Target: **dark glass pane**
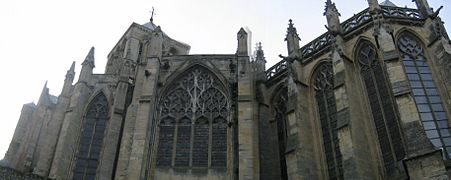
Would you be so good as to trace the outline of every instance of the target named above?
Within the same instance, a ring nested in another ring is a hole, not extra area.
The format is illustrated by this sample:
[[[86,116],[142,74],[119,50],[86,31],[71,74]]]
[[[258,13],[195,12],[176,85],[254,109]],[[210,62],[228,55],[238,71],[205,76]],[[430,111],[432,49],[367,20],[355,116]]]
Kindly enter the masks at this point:
[[[433,81],[423,81],[424,87],[429,88],[435,88],[435,85]]]
[[[431,72],[429,68],[430,67],[425,66],[427,67],[422,66],[424,67],[418,67],[420,73],[431,73]],[[419,63],[423,65],[425,63]]]
[[[221,118],[216,118],[218,119],[215,119],[212,125],[212,148],[211,155],[212,153],[211,162],[212,160],[211,165],[214,167],[226,167],[227,163],[227,124],[225,119]]]
[[[427,112],[431,112],[431,110],[429,106],[429,104],[417,104],[418,109],[420,113]]]
[[[421,77],[423,81],[432,81],[433,79],[432,78],[432,74],[421,74]]]
[[[409,81],[410,80],[420,80],[419,75],[417,74],[408,74]]]
[[[418,72],[416,67],[405,67],[407,73],[413,73],[411,74],[415,73],[419,73]]]
[[[432,144],[436,147],[442,147],[443,146],[441,140],[439,139],[431,139]]]
[[[429,96],[429,99],[430,103],[442,103],[441,98],[437,95],[433,96]]]
[[[437,130],[427,130],[426,133],[427,137],[430,138],[438,138],[439,136]]]
[[[423,87],[420,81],[410,81],[410,84],[412,88],[422,88]]]
[[[159,142],[158,148],[157,163],[158,166],[171,166],[172,158],[174,134],[174,120],[172,119],[165,119],[167,120],[163,120],[160,127]]]
[[[448,128],[449,127],[448,122],[447,120],[440,120],[436,121],[440,129],[441,128]]]
[[[451,136],[451,130],[449,129],[440,129],[440,132],[442,137],[446,137]]]
[[[180,123],[178,125],[176,148],[175,163],[174,165],[180,167],[188,167],[189,165],[190,152],[191,144],[191,121],[188,119],[182,119]]]
[[[426,92],[428,96],[435,95],[439,95],[439,94],[436,88],[430,88],[426,89]]]
[[[433,115],[432,117],[432,113],[420,113],[421,120],[423,121],[427,121],[434,120]]]
[[[428,130],[433,129],[437,129],[435,123],[433,121],[429,121],[427,122],[423,122],[424,129]]]
[[[444,109],[442,105],[443,104],[432,104],[432,110],[435,111],[444,111]]]
[[[208,154],[209,134],[209,124],[207,119],[200,119],[195,125],[194,132],[194,136],[192,160],[192,165],[194,166],[198,166],[207,167],[208,165]]]
[[[83,178],[84,174],[82,173],[77,173],[79,172],[75,173],[74,172],[73,180],[83,180]]]
[[[413,88],[412,90],[414,95],[416,96],[419,95],[425,95],[425,91],[423,89]]]
[[[428,103],[426,96],[415,96],[415,99],[416,103],[420,104],[424,103]]]
[[[447,116],[445,112],[434,112],[434,114],[437,120],[447,120]]]
[[[448,138],[443,138],[443,143],[444,141],[445,146],[450,146],[451,144],[451,137],[446,137]]]

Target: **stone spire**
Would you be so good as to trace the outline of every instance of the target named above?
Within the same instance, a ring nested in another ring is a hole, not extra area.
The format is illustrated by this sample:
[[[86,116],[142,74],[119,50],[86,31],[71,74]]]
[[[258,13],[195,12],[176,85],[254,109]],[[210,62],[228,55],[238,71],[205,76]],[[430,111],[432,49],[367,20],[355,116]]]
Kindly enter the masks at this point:
[[[245,28],[240,28],[239,32],[237,34],[238,45],[237,50],[237,54],[240,55],[248,55],[248,33],[243,29]]]
[[[66,80],[68,80],[72,82],[74,78],[75,74],[75,61],[73,61],[73,63],[71,65],[70,69],[67,71],[66,76]]]
[[[63,88],[61,94],[64,95],[68,94],[70,90],[74,79],[75,73],[75,62],[74,60],[70,68],[67,72],[65,78]]]
[[[261,42],[260,42],[256,44],[255,59],[255,61],[253,62],[255,65],[257,75],[257,79],[258,81],[262,81],[266,80],[266,75],[265,71],[266,67],[266,60],[264,56],[264,52],[262,48]]]
[[[378,3],[378,0],[367,0],[369,5],[370,12],[373,13],[381,9]]]
[[[290,18],[287,30],[287,34],[285,40],[287,43],[288,55],[293,57],[294,56],[299,56],[298,52],[299,48],[299,43],[300,39],[297,33],[297,31],[295,27],[294,27],[291,19]]]
[[[96,48],[92,47],[89,52],[82,64],[81,63],[82,67],[80,74],[79,79],[78,81],[87,82],[89,81],[90,77],[92,74],[93,68],[95,67],[94,62],[94,53],[95,49]]]
[[[332,3],[331,0],[327,0],[326,2],[325,11],[323,15],[325,15],[327,19],[329,33],[330,31],[333,35],[341,33],[341,29],[339,17],[341,15],[336,8],[335,3]]]
[[[264,51],[262,50],[262,46],[260,41],[258,44],[257,42],[256,53],[256,61],[267,63],[266,62],[264,55]]]
[[[45,105],[49,104],[50,99],[49,94],[49,88],[47,86],[47,81],[46,81],[42,90],[37,104],[38,106],[43,105]]]
[[[433,12],[428,3],[427,0],[411,0],[414,1],[416,4],[417,8],[426,19],[429,15],[433,14]]]
[[[96,48],[92,47],[91,48],[83,63],[82,62],[82,66],[88,65],[92,67],[93,68],[95,67],[94,58],[94,53],[95,49]]]

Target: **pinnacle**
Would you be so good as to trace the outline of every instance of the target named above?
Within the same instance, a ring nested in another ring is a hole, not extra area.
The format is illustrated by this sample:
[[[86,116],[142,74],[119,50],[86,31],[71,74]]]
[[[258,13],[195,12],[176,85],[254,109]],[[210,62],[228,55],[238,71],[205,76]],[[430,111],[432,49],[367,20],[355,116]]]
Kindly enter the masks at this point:
[[[91,48],[83,63],[82,64],[82,65],[86,65],[88,64],[92,66],[93,68],[94,66],[94,55],[95,49],[96,48],[92,47]]]

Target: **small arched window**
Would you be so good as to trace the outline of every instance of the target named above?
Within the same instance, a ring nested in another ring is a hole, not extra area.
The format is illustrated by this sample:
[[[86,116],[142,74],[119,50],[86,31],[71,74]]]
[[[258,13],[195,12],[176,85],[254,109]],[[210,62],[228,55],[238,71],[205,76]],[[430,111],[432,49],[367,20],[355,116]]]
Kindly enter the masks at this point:
[[[106,97],[102,92],[94,97],[88,106],[87,111],[83,120],[82,132],[76,161],[74,171],[73,179],[95,179],[97,169],[101,150],[108,118],[109,107]]]
[[[227,164],[227,119],[229,115],[227,99],[225,95],[225,89],[220,82],[212,73],[205,69],[200,67],[196,67],[189,70],[172,83],[163,97],[160,106],[160,119],[159,144],[157,156],[157,167],[168,167],[172,166],[181,167],[217,167],[224,168]],[[171,117],[178,120],[176,123],[166,127],[164,121],[166,117]]]
[[[314,80],[315,98],[317,105],[318,112],[321,125],[321,129],[323,140],[323,145],[325,153],[326,160],[329,179],[343,179],[342,158],[339,146],[338,136],[336,128],[337,128],[337,120],[336,115],[337,111],[336,106],[336,102],[334,94],[334,79],[332,66],[332,62],[327,62],[320,65],[316,70],[314,74]]]
[[[447,159],[450,159],[451,155],[451,133],[449,125],[448,118],[444,109],[443,103],[438,91],[436,84],[433,78],[432,72],[429,66],[422,46],[419,40],[411,34],[405,33],[400,38],[398,42],[398,47],[401,54],[402,61],[407,74],[410,85],[423,126],[427,136],[435,147],[442,148]]]
[[[365,87],[368,100],[378,139],[384,165],[387,174],[393,173],[396,168],[396,162],[403,159],[405,154],[398,119],[390,89],[382,66],[378,58],[377,52],[373,45],[366,41],[359,44],[356,58],[360,65],[360,71]]]

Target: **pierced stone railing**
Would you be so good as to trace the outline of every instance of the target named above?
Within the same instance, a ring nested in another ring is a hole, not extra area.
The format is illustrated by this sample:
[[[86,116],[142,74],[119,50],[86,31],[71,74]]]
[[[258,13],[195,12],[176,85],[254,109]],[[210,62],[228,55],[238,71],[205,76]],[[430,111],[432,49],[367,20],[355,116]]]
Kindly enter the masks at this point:
[[[273,77],[286,69],[287,69],[287,62],[285,60],[281,60],[281,61],[271,67],[267,70],[266,71],[266,75],[267,79],[271,79]]]
[[[387,18],[396,18],[414,20],[423,20],[424,18],[419,11],[420,10],[415,9],[387,6],[381,6],[383,16]],[[304,59],[322,50],[331,44],[333,37],[328,31],[317,38],[305,45],[299,50],[302,57]],[[347,34],[351,32],[372,20],[372,18],[368,8],[353,16],[347,20],[341,23],[343,34]],[[267,80],[275,76],[280,72],[286,69],[287,65],[285,61],[283,60],[266,70]]]
[[[395,18],[396,18],[415,19],[420,20],[424,19],[419,10],[415,9],[406,8],[396,7],[386,6],[382,6],[382,9],[384,17]]]

